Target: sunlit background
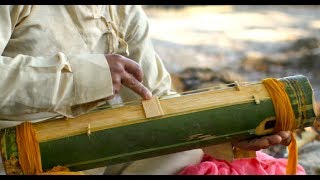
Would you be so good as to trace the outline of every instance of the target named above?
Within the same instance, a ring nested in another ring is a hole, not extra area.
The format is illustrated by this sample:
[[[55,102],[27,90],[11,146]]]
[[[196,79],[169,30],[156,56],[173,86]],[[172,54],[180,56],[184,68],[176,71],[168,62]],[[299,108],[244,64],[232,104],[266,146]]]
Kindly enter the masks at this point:
[[[320,22],[320,6],[277,5],[273,6],[259,5],[240,5],[234,6],[230,5],[186,6],[179,5],[171,6],[164,6],[151,5],[143,7],[149,19],[151,35],[156,51],[163,60],[166,67],[173,77],[183,81],[184,85],[178,87],[178,91],[182,91],[210,86],[219,83],[228,83],[235,80],[252,81],[258,81],[267,77],[282,77],[300,74],[307,76],[311,82],[316,94],[316,99],[320,101],[320,74],[318,70],[320,66],[319,36]],[[178,82],[174,81],[174,85],[178,86]]]

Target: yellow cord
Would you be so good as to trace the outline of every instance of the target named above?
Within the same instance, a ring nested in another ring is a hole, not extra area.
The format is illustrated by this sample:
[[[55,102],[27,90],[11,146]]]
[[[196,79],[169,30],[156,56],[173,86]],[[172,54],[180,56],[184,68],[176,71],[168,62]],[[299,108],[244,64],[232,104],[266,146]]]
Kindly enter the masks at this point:
[[[296,124],[295,117],[291,104],[290,100],[285,90],[285,85],[276,79],[272,78],[267,78],[262,81],[272,99],[272,100],[276,115],[276,122],[274,132],[276,133],[280,131],[291,131],[291,138],[292,138],[291,142],[288,147],[289,152],[287,166],[286,170],[286,174],[291,175],[295,175],[297,172],[297,164],[298,158],[296,140],[293,132],[296,128]]]

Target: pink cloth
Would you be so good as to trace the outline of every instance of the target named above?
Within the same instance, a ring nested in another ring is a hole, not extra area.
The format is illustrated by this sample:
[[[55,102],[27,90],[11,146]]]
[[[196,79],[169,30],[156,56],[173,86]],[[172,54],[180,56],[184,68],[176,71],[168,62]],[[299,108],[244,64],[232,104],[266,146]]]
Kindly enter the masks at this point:
[[[251,158],[237,159],[230,163],[224,160],[217,160],[206,154],[204,156],[201,163],[194,165],[188,166],[181,171],[178,175],[285,175],[286,171],[287,159],[281,158],[275,158],[264,153],[260,151],[256,152],[257,157]],[[298,169],[297,174],[300,175],[306,175],[304,168],[300,165],[298,165]]]

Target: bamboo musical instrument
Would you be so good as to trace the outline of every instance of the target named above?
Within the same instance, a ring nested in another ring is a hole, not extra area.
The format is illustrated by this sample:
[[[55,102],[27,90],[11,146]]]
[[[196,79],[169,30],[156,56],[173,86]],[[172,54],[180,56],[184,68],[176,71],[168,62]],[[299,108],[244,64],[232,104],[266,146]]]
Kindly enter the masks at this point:
[[[58,118],[32,124],[39,144],[43,169],[47,170],[57,165],[65,166],[74,171],[88,169],[167,154],[211,145],[257,137],[272,134],[276,119],[275,112],[271,98],[262,82],[250,83],[240,83],[236,82],[230,87],[221,89],[209,88],[185,93],[177,97],[159,99],[155,96],[150,100],[132,102],[110,108],[101,108],[81,116],[72,119]],[[295,114],[297,129],[312,126],[317,116],[314,93],[310,83],[305,76],[298,75],[277,79],[283,84],[291,102],[292,108]],[[21,174],[16,139],[16,130],[14,126],[0,130],[2,160],[7,174]]]

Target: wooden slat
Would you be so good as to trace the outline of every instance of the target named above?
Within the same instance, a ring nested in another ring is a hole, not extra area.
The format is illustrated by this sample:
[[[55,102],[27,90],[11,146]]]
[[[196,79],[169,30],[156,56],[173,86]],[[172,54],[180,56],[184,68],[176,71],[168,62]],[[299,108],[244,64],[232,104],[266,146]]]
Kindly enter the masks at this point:
[[[163,111],[160,104],[159,100],[157,96],[153,96],[150,100],[142,100],[142,102],[143,108],[147,119],[148,118],[156,117],[164,115]]]
[[[234,159],[245,158],[255,158],[256,156],[256,151],[244,150],[239,148],[235,148],[234,151]]]
[[[210,155],[216,159],[223,160],[225,160],[229,162],[232,162],[234,158],[233,149],[232,143],[231,142],[227,142],[227,143],[218,144],[210,146],[209,146],[202,148],[204,152],[205,153]]]

